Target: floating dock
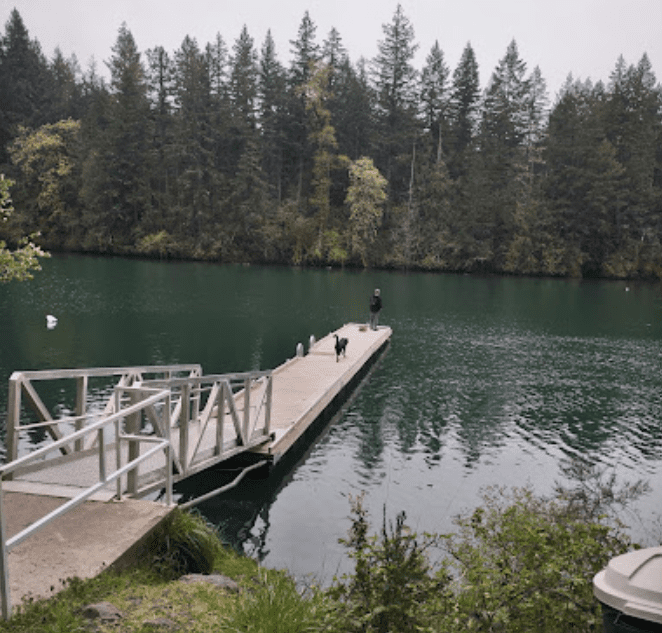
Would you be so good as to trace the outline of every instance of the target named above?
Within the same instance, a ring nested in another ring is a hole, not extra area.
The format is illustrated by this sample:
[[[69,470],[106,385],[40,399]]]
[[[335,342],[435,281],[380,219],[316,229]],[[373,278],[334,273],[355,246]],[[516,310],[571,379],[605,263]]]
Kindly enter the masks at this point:
[[[387,346],[393,332],[384,325],[373,331],[362,324],[346,324],[340,329],[297,350],[297,355],[272,371],[204,376],[199,366],[146,367],[16,372],[10,380],[8,411],[8,450],[11,461],[0,468],[0,589],[4,617],[23,596],[45,597],[62,588],[62,580],[70,576],[89,577],[119,563],[155,530],[172,509],[172,485],[240,454],[252,455],[253,468],[280,461],[302,443],[318,418],[347,396],[359,377]],[[40,380],[74,380],[76,384],[76,416],[54,418],[36,391]],[[29,455],[18,456],[19,434],[31,428],[45,428],[54,441]],[[91,380],[120,377],[105,406],[87,407],[87,392]],[[334,335],[349,339],[345,355],[336,356]],[[38,421],[26,423],[20,419],[24,403],[35,412]],[[158,490],[165,491],[165,504],[140,499]]]

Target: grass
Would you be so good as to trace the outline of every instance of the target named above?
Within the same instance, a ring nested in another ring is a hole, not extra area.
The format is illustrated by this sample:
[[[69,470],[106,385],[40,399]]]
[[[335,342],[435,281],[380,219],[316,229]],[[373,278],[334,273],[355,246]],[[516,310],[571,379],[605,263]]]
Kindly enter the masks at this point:
[[[240,633],[392,633],[476,631],[602,631],[599,607],[592,593],[591,578],[613,556],[628,550],[632,545],[622,529],[582,513],[595,506],[582,500],[578,511],[563,495],[550,499],[535,497],[529,489],[487,489],[483,506],[457,519],[458,533],[450,535],[417,535],[406,528],[404,515],[397,515],[395,524],[387,522],[385,512],[380,533],[369,536],[367,516],[359,502],[353,507],[354,517],[346,544],[355,563],[354,573],[337,580],[325,592],[313,587],[302,594],[286,572],[261,568],[258,563],[224,547],[215,529],[202,516],[175,510],[163,537],[139,567],[116,574],[109,570],[91,580],[70,579],[55,597],[20,604],[10,622],[0,622],[0,633],[70,633],[74,632],[141,633],[167,629],[148,624],[166,618],[174,631]],[[220,589],[205,583],[185,584],[177,579],[183,574],[217,572],[236,580],[239,592]],[[88,604],[106,601],[112,603],[124,616],[117,622],[105,624],[84,619],[83,608]],[[431,567],[427,549],[443,545],[447,558],[439,569]],[[637,487],[625,492],[628,498],[641,493]]]
[[[108,571],[90,580],[67,579],[63,590],[49,599],[27,601],[15,608],[13,618],[8,622],[0,621],[0,632],[23,633],[68,633],[93,630],[102,633],[143,633],[154,628],[143,623],[167,617],[180,630],[194,633],[213,631],[224,632],[241,631],[270,632],[306,630],[291,626],[296,622],[304,624],[310,621],[314,606],[312,601],[302,599],[292,579],[285,572],[263,569],[253,560],[224,547],[215,531],[201,516],[176,510],[173,514],[164,538],[151,552],[151,558],[139,567],[119,573]],[[240,588],[239,593],[229,592],[204,583],[185,584],[176,579],[184,573],[201,573],[218,572],[235,580]],[[100,624],[86,619],[81,612],[87,604],[109,601],[124,615],[118,623]]]

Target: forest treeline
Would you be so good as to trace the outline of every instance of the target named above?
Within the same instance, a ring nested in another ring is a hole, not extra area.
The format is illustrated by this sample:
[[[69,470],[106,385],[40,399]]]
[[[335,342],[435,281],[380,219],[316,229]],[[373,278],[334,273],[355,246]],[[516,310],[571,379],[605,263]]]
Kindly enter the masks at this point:
[[[174,53],[159,46],[141,53],[127,25],[122,25],[108,61],[109,81],[101,77],[93,63],[83,73],[74,55],[66,60],[58,48],[48,60],[14,8],[0,42],[0,169],[12,180],[13,213],[0,227],[0,238],[9,242],[38,231],[37,243],[48,249],[239,262],[395,267],[542,275],[662,279],[662,92],[646,54],[634,66],[619,57],[607,84],[569,78],[552,103],[539,68],[529,71],[513,39],[482,90],[477,61],[469,43],[452,73],[437,42],[430,50],[421,70],[412,65],[417,49],[413,26],[399,5],[379,40],[375,59],[352,62],[335,28],[321,43],[309,13],[302,18],[287,66],[279,60],[270,31],[259,48],[245,27],[231,46],[220,36],[203,46],[188,35]]]

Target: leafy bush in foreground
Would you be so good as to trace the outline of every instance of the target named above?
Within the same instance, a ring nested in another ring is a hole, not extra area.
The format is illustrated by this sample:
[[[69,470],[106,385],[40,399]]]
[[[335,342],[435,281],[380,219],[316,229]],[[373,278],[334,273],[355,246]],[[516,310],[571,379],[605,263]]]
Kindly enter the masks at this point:
[[[613,510],[614,505],[622,506],[647,491],[646,483],[626,484],[618,490],[614,478],[604,479],[602,472],[583,470],[583,476],[571,490],[558,485],[553,499],[537,497],[530,488],[487,488],[483,493],[483,504],[472,512],[456,519],[458,530],[454,535],[425,535],[420,539],[406,528],[404,512],[398,515],[395,525],[387,526],[385,516],[380,536],[368,536],[369,526],[361,497],[352,500],[352,526],[345,544],[355,562],[355,572],[338,580],[325,594],[331,601],[322,630],[349,633],[492,631],[565,633],[569,631],[602,632],[600,607],[593,595],[592,578],[610,559],[634,547]],[[432,565],[429,555],[434,548],[443,560]]]

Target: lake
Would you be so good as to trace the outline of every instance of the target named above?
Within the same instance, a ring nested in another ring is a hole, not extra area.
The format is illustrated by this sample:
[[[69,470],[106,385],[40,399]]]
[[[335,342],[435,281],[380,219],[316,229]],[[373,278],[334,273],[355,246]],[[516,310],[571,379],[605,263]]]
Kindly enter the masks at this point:
[[[393,328],[392,342],[355,393],[307,451],[272,480],[246,480],[239,489],[201,505],[200,510],[221,529],[226,540],[269,566],[287,568],[298,576],[312,574],[324,584],[349,566],[339,539],[349,529],[349,496],[364,492],[374,528],[379,529],[384,505],[389,518],[404,509],[411,529],[444,532],[452,530],[452,517],[479,504],[481,487],[494,484],[509,486],[529,484],[539,493],[549,494],[566,461],[577,456],[615,473],[621,480],[647,479],[653,491],[633,506],[640,516],[625,516],[637,540],[651,539],[662,503],[662,292],[660,284],[605,281],[577,281],[375,271],[305,270],[58,255],[46,260],[33,282],[0,285],[0,424],[6,420],[7,380],[13,370],[199,362],[206,374],[273,368],[294,355],[297,342],[307,343],[310,334],[319,338],[347,322],[367,320],[368,296],[379,286],[384,304],[381,320]],[[32,450],[46,440],[33,433],[22,441],[21,451]],[[56,329],[46,329],[45,314],[58,316]]]

